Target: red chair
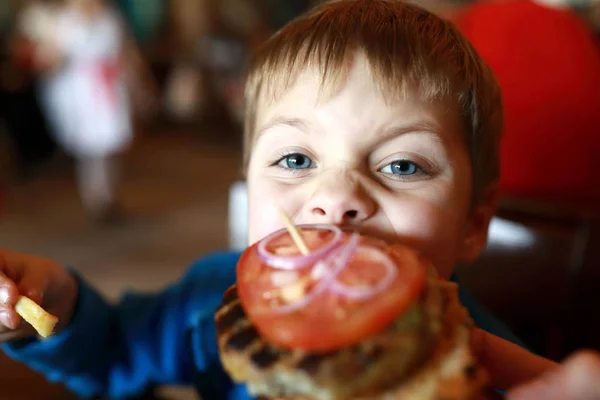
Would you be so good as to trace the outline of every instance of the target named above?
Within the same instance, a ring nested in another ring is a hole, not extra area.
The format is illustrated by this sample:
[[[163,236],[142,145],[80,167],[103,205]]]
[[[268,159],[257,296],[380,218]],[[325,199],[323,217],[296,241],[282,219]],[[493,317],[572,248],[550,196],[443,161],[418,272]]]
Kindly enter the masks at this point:
[[[454,19],[459,28],[493,69],[499,80],[505,105],[505,133],[501,150],[501,188],[505,194],[515,197],[535,198],[545,202],[555,201],[582,204],[596,204],[600,202],[600,91],[600,46],[595,31],[576,15],[566,10],[551,9],[526,0],[485,2],[469,7]]]

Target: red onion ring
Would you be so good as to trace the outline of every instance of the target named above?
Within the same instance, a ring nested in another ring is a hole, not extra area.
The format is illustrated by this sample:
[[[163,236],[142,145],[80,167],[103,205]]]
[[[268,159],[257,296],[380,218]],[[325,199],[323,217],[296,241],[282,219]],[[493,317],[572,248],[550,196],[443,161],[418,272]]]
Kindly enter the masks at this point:
[[[276,313],[284,314],[296,311],[305,307],[310,303],[318,296],[323,293],[334,283],[337,276],[346,266],[349,260],[358,247],[360,236],[355,233],[351,238],[348,243],[339,247],[329,255],[326,260],[317,261],[318,263],[323,262],[330,266],[328,273],[318,282],[310,293],[304,296],[298,301],[280,306],[273,307],[273,311]]]
[[[334,281],[331,286],[331,290],[342,296],[353,299],[360,300],[372,297],[382,292],[392,284],[398,273],[394,262],[387,254],[376,248],[372,247],[360,246],[356,252],[370,252],[374,254],[369,256],[373,259],[379,258],[377,261],[381,263],[386,269],[386,275],[374,286],[367,288],[358,288],[349,286],[337,280]]]
[[[309,255],[287,256],[280,256],[269,252],[266,247],[269,242],[282,235],[287,233],[287,229],[282,229],[275,232],[262,239],[257,246],[257,253],[262,262],[274,268],[286,270],[296,270],[313,264],[322,259],[338,245],[342,237],[342,232],[340,228],[334,225],[299,225],[298,229],[308,229],[327,230],[333,232],[334,236],[330,242],[318,249],[313,251]]]

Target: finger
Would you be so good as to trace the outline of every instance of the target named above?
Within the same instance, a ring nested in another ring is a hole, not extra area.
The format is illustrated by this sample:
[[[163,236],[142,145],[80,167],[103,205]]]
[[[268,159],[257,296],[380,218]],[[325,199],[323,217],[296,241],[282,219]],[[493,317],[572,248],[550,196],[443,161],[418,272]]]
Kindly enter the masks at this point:
[[[543,398],[551,400],[556,399],[585,400],[591,400],[600,398],[600,386],[598,383],[600,380],[600,354],[584,350],[567,359],[561,367],[555,371],[546,374],[542,377],[534,381],[522,385],[512,390],[507,397],[511,400],[530,400]]]
[[[0,306],[14,306],[18,300],[19,292],[17,285],[10,279],[4,274],[0,272]]]
[[[507,394],[507,400],[536,400],[540,399],[551,400],[561,400],[565,399],[576,400],[583,400],[573,398],[565,395],[566,385],[564,375],[560,369],[559,371],[548,373],[537,379],[520,385],[515,388],[510,390]]]
[[[32,328],[22,321],[16,329],[8,329],[4,328],[4,330],[0,325],[0,343],[15,340],[31,337],[34,332]]]
[[[15,311],[14,309],[4,306],[0,306],[0,324],[12,330],[17,329],[21,323],[21,319]]]
[[[47,284],[47,277],[43,274],[38,274],[31,272],[24,274],[18,285],[18,290],[20,295],[28,297],[39,305],[42,305],[43,298],[43,294],[46,288]]]
[[[600,356],[598,353],[589,351],[582,351],[569,358],[565,363],[565,379],[568,398],[579,400],[597,399],[600,398]]]
[[[15,330],[12,330],[4,332],[0,332],[0,343],[5,342],[11,341],[28,337],[29,333],[24,329],[19,329]]]

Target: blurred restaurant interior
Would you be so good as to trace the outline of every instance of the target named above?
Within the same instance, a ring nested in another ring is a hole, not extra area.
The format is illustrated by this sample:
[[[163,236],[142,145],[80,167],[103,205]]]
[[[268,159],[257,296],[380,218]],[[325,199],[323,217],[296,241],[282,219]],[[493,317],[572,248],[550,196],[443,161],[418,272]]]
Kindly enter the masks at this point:
[[[244,247],[246,218],[242,180],[243,83],[245,66],[254,48],[288,21],[319,2],[303,0],[81,0],[115,8],[127,27],[127,86],[131,99],[132,139],[126,139],[122,155],[105,168],[118,169],[119,190],[108,206],[93,196],[94,166],[81,166],[51,129],[52,109],[41,88],[44,75],[32,67],[31,36],[43,37],[53,26],[42,7],[65,7],[59,0],[0,0],[0,248],[48,256],[76,269],[112,300],[126,290],[154,291],[177,279],[197,256],[220,249]],[[600,75],[600,2],[593,0],[493,0],[415,0],[425,7],[454,20],[496,72],[505,95],[506,126],[499,211],[491,226],[488,249],[478,263],[458,267],[465,285],[536,352],[557,361],[579,348],[600,348],[600,314],[593,308],[600,303]],[[0,400],[69,399],[68,392],[0,354]],[[195,398],[184,390],[165,388],[161,393],[167,399]],[[545,11],[554,13],[547,22]]]

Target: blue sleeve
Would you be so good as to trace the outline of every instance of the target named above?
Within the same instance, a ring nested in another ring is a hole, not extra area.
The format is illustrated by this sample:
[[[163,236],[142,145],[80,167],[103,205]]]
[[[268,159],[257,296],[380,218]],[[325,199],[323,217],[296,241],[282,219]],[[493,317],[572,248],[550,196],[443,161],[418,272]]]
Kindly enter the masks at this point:
[[[211,319],[202,324],[207,330],[214,329],[211,311],[217,308],[227,287],[235,282],[235,267],[238,255],[232,254],[217,254],[194,264],[184,278],[158,294],[148,295],[127,295],[116,305],[111,305],[83,280],[79,277],[79,297],[74,317],[66,330],[44,341],[28,340],[3,345],[3,350],[11,357],[26,364],[46,376],[49,380],[63,383],[81,397],[105,396],[117,399],[126,398],[140,393],[155,384],[190,384],[192,379],[193,361],[207,368],[219,362],[216,351],[195,354],[195,361],[187,346],[186,336],[190,324],[198,324],[198,318]],[[207,337],[213,337],[212,332],[206,332]],[[209,344],[203,348],[217,347]]]

